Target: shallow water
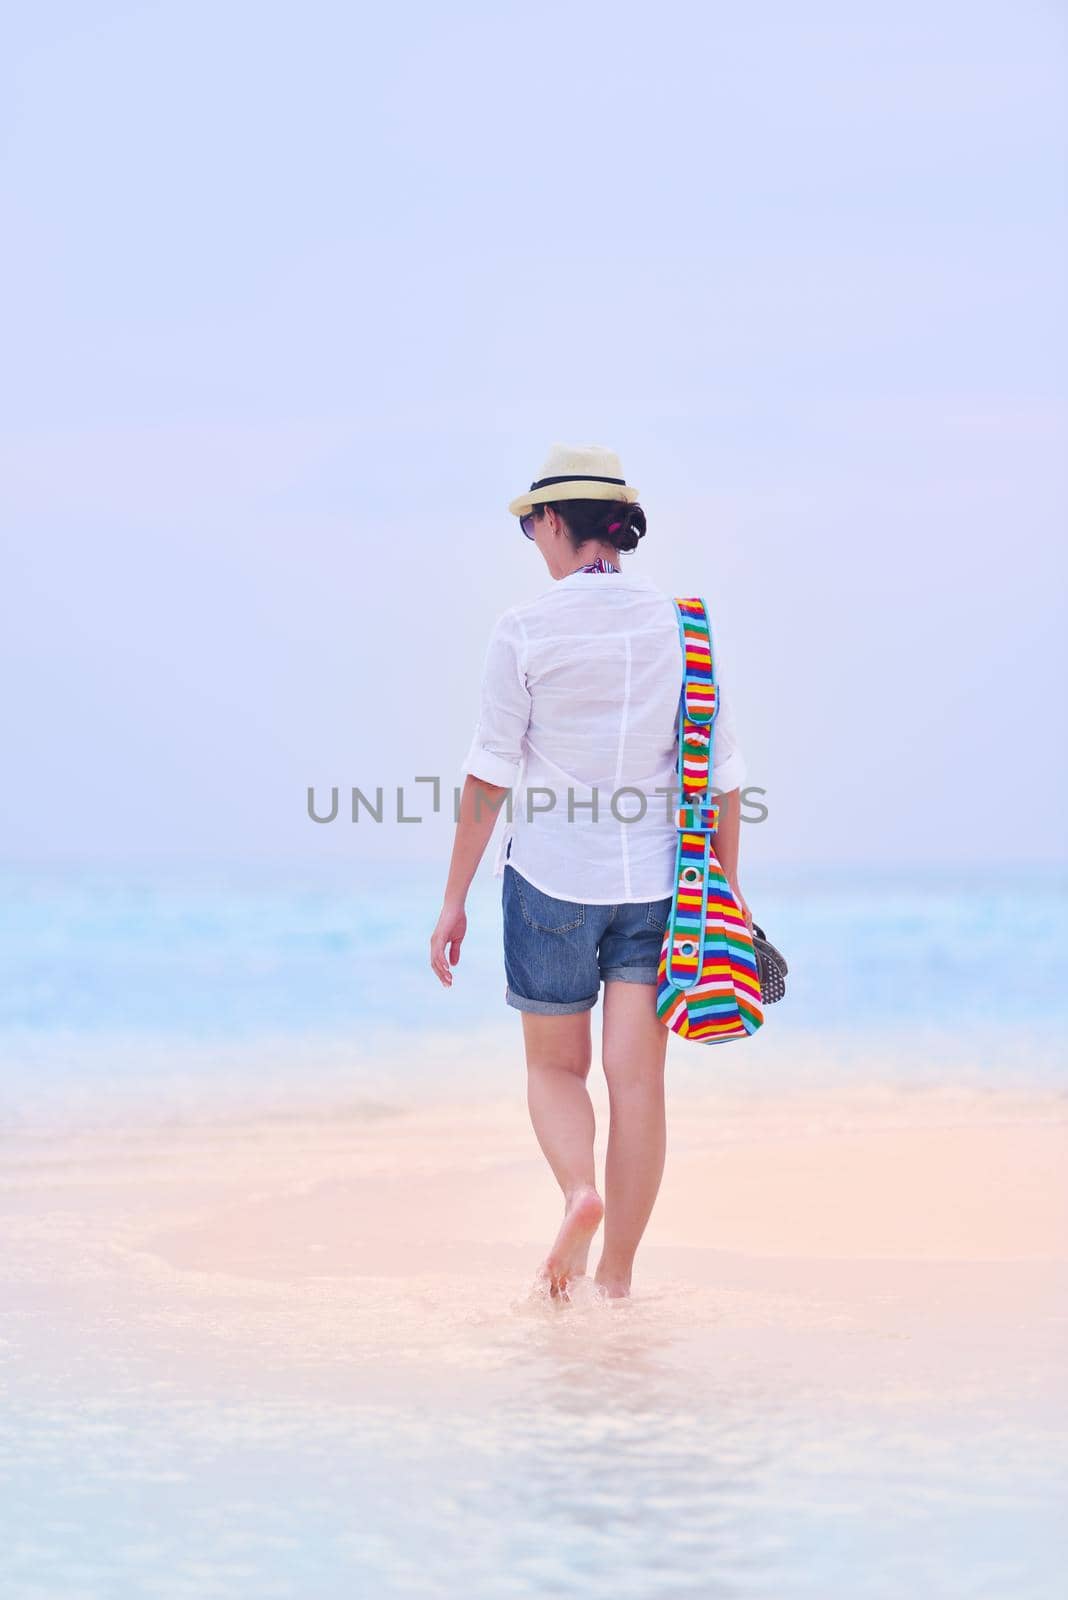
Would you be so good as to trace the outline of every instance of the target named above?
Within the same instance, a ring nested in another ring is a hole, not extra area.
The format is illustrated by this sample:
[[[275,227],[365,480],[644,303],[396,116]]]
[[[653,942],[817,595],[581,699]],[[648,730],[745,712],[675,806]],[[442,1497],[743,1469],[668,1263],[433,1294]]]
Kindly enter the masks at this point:
[[[523,1226],[527,1190],[540,1193],[538,1172],[503,1107],[487,1149],[488,1120],[461,1138],[463,1120],[392,1118],[162,1124],[11,1138],[0,1166],[0,1240],[6,1264],[5,1397],[0,1412],[0,1576],[18,1597],[450,1595],[793,1595],[1051,1597],[1062,1593],[1068,1424],[1063,1367],[1068,1299],[1063,1261],[1033,1260],[857,1259],[809,1253],[797,1229],[784,1228],[782,1258],[668,1243],[672,1224],[660,1220],[630,1300],[603,1301],[588,1279],[575,1281],[568,1303],[549,1299],[532,1274],[543,1207]],[[853,1102],[753,1108],[723,1098],[693,1105],[674,1155],[720,1168],[704,1203],[723,1205],[726,1154],[764,1127],[769,1152],[870,1128],[891,1146],[917,1129],[957,1142],[979,1121],[988,1132],[1026,1127],[1028,1096],[979,1103],[961,1094],[859,1093]],[[1043,1128],[1057,1111],[1056,1095],[1030,1111]],[[710,1112],[722,1123],[716,1140],[703,1131]]]
[[[874,1397],[862,1369],[831,1385],[759,1338],[737,1297],[700,1304],[682,1280],[615,1306],[496,1300],[492,1283],[481,1282],[465,1308],[455,1304],[456,1279],[406,1286],[362,1285],[360,1313],[392,1347],[388,1373],[366,1366],[367,1338],[353,1337],[350,1373],[316,1346],[260,1320],[258,1346],[215,1347],[208,1372],[141,1375],[128,1350],[109,1375],[75,1359],[6,1410],[5,1565],[13,1593],[54,1596],[398,1595],[902,1595],[1050,1597],[1063,1593],[1065,1439],[1033,1397],[1007,1407],[965,1373],[952,1382],[904,1373],[898,1386]],[[353,1299],[321,1283],[310,1299],[343,1324]],[[801,1304],[779,1308],[785,1320],[800,1314],[799,1342],[814,1338]],[[848,1333],[818,1330],[842,1343],[848,1375]],[[412,1299],[422,1308],[413,1338]]]
[[[388,888],[113,880],[90,874],[9,880],[0,946],[16,978],[3,997],[4,1135],[0,1158],[0,1245],[5,1265],[0,1340],[0,1586],[18,1600],[363,1596],[820,1597],[1060,1600],[1066,1566],[1068,1209],[1051,1139],[1065,1119],[1062,889],[1039,881],[1029,902],[1044,936],[1021,965],[1006,894],[1000,910],[974,885],[940,884],[918,899],[856,885],[780,884],[761,919],[792,960],[790,999],[733,1055],[671,1043],[669,1171],[631,1300],[605,1303],[580,1279],[567,1305],[547,1299],[532,1278],[556,1203],[525,1116],[520,1027],[502,1000],[494,884],[479,885],[461,985],[446,996],[422,968],[433,896],[393,909]]]

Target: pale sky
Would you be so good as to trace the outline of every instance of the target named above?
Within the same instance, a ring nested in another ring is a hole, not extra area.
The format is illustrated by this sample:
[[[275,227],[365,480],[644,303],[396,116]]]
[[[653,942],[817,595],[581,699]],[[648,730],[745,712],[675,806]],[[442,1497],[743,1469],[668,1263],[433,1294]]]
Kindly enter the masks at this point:
[[[754,862],[1063,861],[1066,460],[1066,18],[1054,3],[453,5],[369,8],[314,0],[301,6],[181,3],[25,6],[8,18],[2,91],[3,315],[2,482],[3,860],[288,859],[448,853],[447,824],[317,827],[306,819],[306,786],[408,787],[410,812],[426,805],[416,774],[456,775],[474,730],[482,652],[497,614],[552,582],[507,509],[555,440],[611,445],[640,491],[650,534],[627,563],[675,592],[704,594],[729,668],[740,738],[770,816],[742,833]]]

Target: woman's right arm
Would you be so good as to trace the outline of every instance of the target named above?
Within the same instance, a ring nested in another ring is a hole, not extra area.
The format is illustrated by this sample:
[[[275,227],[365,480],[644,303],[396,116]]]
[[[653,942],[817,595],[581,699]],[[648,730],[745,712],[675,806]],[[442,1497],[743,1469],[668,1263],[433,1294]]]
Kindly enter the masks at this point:
[[[732,890],[746,918],[748,926],[752,931],[752,917],[739,885],[738,868],[740,833],[740,789],[736,787],[728,792],[715,797],[719,810],[719,821],[714,843],[715,851]]]
[[[738,741],[733,712],[733,703],[723,686],[721,651],[716,651],[716,674],[719,685],[719,705],[714,725],[713,752],[711,787],[722,792],[713,795],[719,807],[719,821],[715,842],[716,853],[733,892],[746,917],[747,924],[752,928],[752,917],[739,884],[740,804],[740,790],[747,774],[746,762]]]

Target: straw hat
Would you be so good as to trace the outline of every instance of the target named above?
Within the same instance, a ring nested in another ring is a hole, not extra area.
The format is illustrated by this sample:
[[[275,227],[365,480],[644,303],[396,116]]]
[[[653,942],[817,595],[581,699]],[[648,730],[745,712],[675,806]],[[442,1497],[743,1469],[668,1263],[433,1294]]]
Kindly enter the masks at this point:
[[[508,510],[516,516],[524,516],[538,503],[578,498],[633,502],[639,499],[638,489],[626,484],[618,455],[606,447],[598,445],[570,445],[554,443],[529,490],[510,502]]]

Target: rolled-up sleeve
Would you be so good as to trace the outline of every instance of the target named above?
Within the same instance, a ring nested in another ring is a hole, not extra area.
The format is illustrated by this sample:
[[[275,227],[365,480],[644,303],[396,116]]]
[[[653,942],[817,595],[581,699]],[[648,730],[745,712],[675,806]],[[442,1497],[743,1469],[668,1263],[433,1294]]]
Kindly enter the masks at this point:
[[[724,680],[722,655],[718,645],[714,643],[715,657],[715,673],[719,688],[718,709],[714,724],[711,787],[725,794],[742,786],[747,776],[747,764],[740,746],[734,716],[733,703]]]
[[[525,647],[521,625],[512,612],[505,612],[494,626],[485,655],[482,673],[479,720],[460,772],[509,789],[516,784],[523,757],[523,742],[530,720],[531,702],[524,669]]]

